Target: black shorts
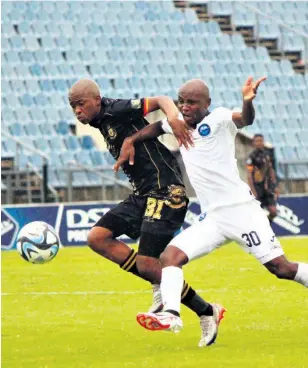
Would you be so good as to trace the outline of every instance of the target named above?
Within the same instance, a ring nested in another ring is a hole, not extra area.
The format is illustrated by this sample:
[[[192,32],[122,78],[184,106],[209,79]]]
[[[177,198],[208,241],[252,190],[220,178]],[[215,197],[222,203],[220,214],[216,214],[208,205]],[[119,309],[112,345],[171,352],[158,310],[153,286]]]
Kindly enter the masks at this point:
[[[258,184],[255,184],[255,188],[257,193],[258,199],[261,203],[262,208],[266,208],[270,206],[276,206],[275,194],[267,190],[263,184],[262,185]]]
[[[106,228],[113,232],[114,238],[124,234],[135,240],[140,237],[138,254],[158,258],[174,236],[181,228],[184,221],[189,201],[183,187],[172,185],[168,189],[154,192],[146,196],[132,195],[104,215],[94,226],[98,226]]]

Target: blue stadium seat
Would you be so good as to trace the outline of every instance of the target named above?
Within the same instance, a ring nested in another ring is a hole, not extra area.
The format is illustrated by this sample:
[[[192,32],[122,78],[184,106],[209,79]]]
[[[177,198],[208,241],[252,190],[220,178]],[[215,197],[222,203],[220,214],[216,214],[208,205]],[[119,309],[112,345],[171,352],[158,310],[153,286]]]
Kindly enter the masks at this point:
[[[59,168],[65,168],[64,164],[62,160],[62,157],[60,153],[56,151],[52,151],[49,153],[50,165],[53,168],[61,169]],[[62,173],[64,178],[63,182],[66,184],[68,179],[67,173],[63,171],[60,172]],[[46,143],[47,145],[47,142]]]
[[[30,114],[32,118],[32,120],[38,123],[40,122],[44,122],[46,121],[46,117],[42,109],[36,108],[38,109],[32,109],[30,112]]]
[[[56,137],[53,137],[48,140],[52,151],[60,153],[62,151],[66,151],[66,147],[62,139],[62,137],[58,136],[54,136]]]
[[[47,120],[53,123],[60,120],[61,118],[59,114],[58,110],[52,107],[45,107],[44,109],[44,113],[46,117],[46,121]]]
[[[79,141],[77,137],[75,135],[71,135],[71,136],[66,137],[66,145],[68,149],[68,150],[73,151],[77,151],[81,150],[81,146]]]
[[[75,36],[75,37],[70,38],[70,40],[71,48],[77,51],[82,51],[84,50],[86,45],[84,44],[83,43],[81,38]]]
[[[72,163],[75,162],[76,162],[75,153],[70,151],[65,151],[65,152],[60,154],[61,160],[66,167],[72,166]]]
[[[16,95],[12,94],[7,94],[6,99],[6,106],[11,108],[14,109],[12,108],[17,108],[22,105],[21,104],[20,101]]]
[[[25,48],[30,51],[35,51],[39,49],[40,47],[40,46],[36,37],[32,35],[29,35],[24,37]]]
[[[70,64],[73,64],[81,61],[79,54],[74,50],[69,50],[65,52],[67,62]]]
[[[14,92],[14,93],[18,95],[24,93],[25,91],[25,85],[23,81],[24,80],[13,80],[15,79],[11,80],[11,83],[12,89]]]
[[[50,151],[51,147],[49,145],[47,140],[40,138],[34,138],[33,141],[34,146],[39,150],[44,152],[49,151]],[[51,153],[52,155],[52,152]]]
[[[10,23],[5,23],[3,22],[1,26],[1,30],[2,34],[3,35],[7,37],[15,36],[16,34],[15,30],[12,24]]]
[[[92,150],[95,146],[94,142],[91,136],[87,135],[80,137],[81,145],[82,149],[88,150]]]
[[[51,80],[47,79],[43,79],[39,81],[40,89],[45,93],[50,93],[55,89],[53,85]]]
[[[28,65],[20,64],[15,66],[16,75],[17,75],[19,79],[25,79],[30,77],[30,73]]]
[[[40,106],[41,107],[50,106],[50,100],[45,94],[41,93],[39,93],[35,98],[36,105]]]
[[[53,64],[54,63],[50,64],[46,64],[44,67],[45,73],[47,77],[52,78],[57,78],[61,77],[61,74],[57,66],[58,65]]]
[[[23,127],[20,123],[14,123],[9,125],[9,130],[12,135],[18,137],[24,136],[25,134]]]
[[[41,43],[44,50],[47,51],[51,50],[56,49],[57,46],[56,45],[52,37],[48,35],[41,37]]]
[[[88,77],[90,76],[89,73],[86,68],[84,64],[80,63],[77,63],[72,65],[72,68],[75,74],[76,75],[80,78],[84,77]]]
[[[36,61],[38,63],[42,65],[48,64],[49,63],[49,59],[48,55],[46,51],[42,49],[35,51],[33,54]]]
[[[59,64],[58,66],[58,70],[62,78],[69,78],[75,76],[75,74],[71,66],[72,65],[70,65],[66,63],[64,64],[62,60],[62,64]]]
[[[59,121],[57,125],[56,124],[55,129],[58,134],[65,135],[69,134],[70,131],[68,123],[65,121]]]
[[[45,74],[44,70],[42,66],[38,64],[34,64],[30,66],[29,69],[32,75],[36,77],[40,77],[40,78],[45,76]]]
[[[55,64],[63,64],[64,62],[63,56],[60,50],[56,49],[48,52],[49,60],[50,61]]]
[[[27,135],[37,137],[35,136],[40,136],[41,134],[41,133],[37,125],[37,124],[31,122],[29,123],[25,126],[25,130],[27,134]]]
[[[91,23],[87,25],[88,31],[89,34],[95,37],[96,36],[100,35],[102,33],[102,29],[100,25],[92,22]]]
[[[35,21],[37,22],[32,22],[31,26],[32,30],[32,34],[38,36],[36,37],[40,37],[48,35],[47,28],[46,30],[46,26],[43,22],[39,21]]]
[[[15,65],[20,63],[21,62],[19,56],[18,52],[16,51],[11,50],[4,53],[4,56],[7,62],[11,65]]]
[[[24,45],[22,37],[18,36],[11,36],[9,40],[11,47],[14,50],[20,50],[24,49]]]
[[[6,51],[11,50],[11,46],[10,46],[8,38],[6,38],[2,36],[1,39],[1,45],[2,51]]]
[[[35,168],[40,169],[41,169],[43,164],[43,160],[42,156],[35,154],[33,155],[29,155],[28,158],[30,162]]]
[[[19,58],[23,64],[31,65],[32,64],[35,62],[34,54],[31,52],[27,50],[24,50],[19,52]]]
[[[94,149],[91,153],[92,159],[92,163],[96,166],[107,166],[108,164],[102,151],[99,151]]]
[[[29,107],[30,107],[35,104],[35,102],[33,96],[29,94],[25,94],[20,97],[21,104],[24,106]]]
[[[60,92],[64,92],[67,93],[68,91],[68,86],[65,80],[63,79],[55,79],[54,81],[53,79],[53,84],[56,90]]]

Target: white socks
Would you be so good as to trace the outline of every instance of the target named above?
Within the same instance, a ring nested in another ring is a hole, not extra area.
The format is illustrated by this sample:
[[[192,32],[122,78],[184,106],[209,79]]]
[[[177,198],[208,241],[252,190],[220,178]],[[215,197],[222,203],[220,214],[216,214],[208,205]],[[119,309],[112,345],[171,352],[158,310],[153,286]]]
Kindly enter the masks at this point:
[[[181,298],[181,294],[183,286],[183,272],[181,268],[176,267],[172,266],[169,266],[162,269],[161,289],[163,304],[164,302],[164,310],[173,310],[180,313]]]
[[[298,263],[298,270],[296,275],[294,279],[294,281],[295,281],[305,286],[306,287],[308,287],[308,264],[302,263]]]

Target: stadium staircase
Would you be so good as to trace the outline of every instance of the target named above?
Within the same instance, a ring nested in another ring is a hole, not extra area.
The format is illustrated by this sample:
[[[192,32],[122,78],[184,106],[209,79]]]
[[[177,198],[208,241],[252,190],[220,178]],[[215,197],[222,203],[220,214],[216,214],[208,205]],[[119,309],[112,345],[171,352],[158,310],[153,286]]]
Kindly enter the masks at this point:
[[[272,60],[280,60],[285,59],[290,60],[295,71],[301,73],[305,73],[305,66],[302,60],[302,50],[283,50],[279,47],[280,43],[277,28],[275,29],[274,33],[262,34],[260,38],[256,38],[256,30],[257,26],[253,17],[252,11],[240,5],[237,5],[237,9],[241,9],[244,14],[245,10],[251,17],[250,21],[244,20],[243,22],[239,21],[239,24],[234,23],[236,20],[234,16],[234,11],[236,11],[236,7],[232,6],[230,2],[222,2],[221,6],[216,6],[211,11],[211,6],[208,2],[194,1],[174,1],[175,7],[183,11],[188,8],[194,9],[200,21],[206,21],[215,20],[219,25],[222,31],[227,34],[231,34],[240,33],[243,37],[247,46],[251,47],[262,46],[266,47]],[[282,8],[276,6],[278,11]],[[250,2],[249,5],[257,5]],[[308,32],[308,26],[304,31]],[[308,25],[308,19],[306,19],[307,23]]]

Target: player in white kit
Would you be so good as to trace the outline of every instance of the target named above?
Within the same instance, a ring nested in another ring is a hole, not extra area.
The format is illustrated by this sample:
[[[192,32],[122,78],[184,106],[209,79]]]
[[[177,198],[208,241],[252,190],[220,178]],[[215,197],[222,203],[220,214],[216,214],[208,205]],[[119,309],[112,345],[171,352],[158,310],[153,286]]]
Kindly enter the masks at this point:
[[[243,99],[242,112],[234,112],[224,107],[216,108],[210,113],[208,109],[211,102],[208,88],[202,80],[192,80],[183,85],[179,91],[179,109],[186,124],[192,128],[193,147],[188,150],[181,145],[180,149],[188,176],[195,190],[203,212],[207,211],[205,218],[182,232],[173,239],[160,258],[163,267],[162,274],[161,291],[164,304],[164,312],[156,313],[140,313],[137,317],[138,322],[144,327],[150,330],[164,330],[179,331],[183,325],[180,315],[180,299],[183,282],[183,272],[181,267],[190,261],[205,255],[234,239],[245,251],[256,257],[268,270],[279,278],[295,280],[308,288],[308,264],[288,262],[282,248],[271,228],[268,219],[246,183],[240,179],[235,156],[235,137],[239,129],[254,122],[254,110],[252,102],[256,95],[258,87],[266,78],[261,78],[255,82],[250,76],[242,89]],[[126,161],[128,157],[133,165],[134,142],[152,138],[164,133],[173,133],[167,121],[156,123],[141,130],[124,143],[119,162]],[[214,314],[214,318],[207,318],[207,326],[211,340],[206,339],[199,346],[212,344],[217,337],[220,314],[219,306]]]

